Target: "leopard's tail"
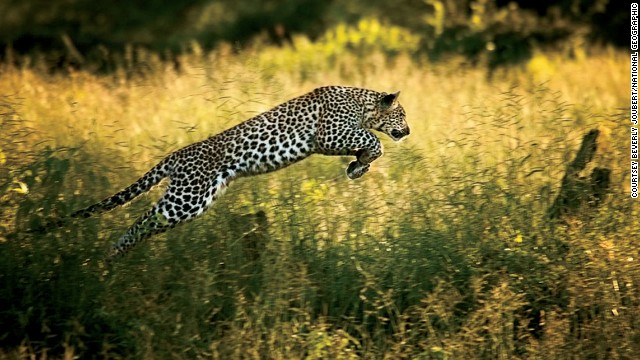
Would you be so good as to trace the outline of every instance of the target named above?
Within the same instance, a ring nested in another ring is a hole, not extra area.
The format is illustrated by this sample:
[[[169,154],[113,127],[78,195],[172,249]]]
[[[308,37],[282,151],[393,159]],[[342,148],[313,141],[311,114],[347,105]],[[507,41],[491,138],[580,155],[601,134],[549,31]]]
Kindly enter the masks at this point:
[[[172,158],[170,155],[155,166],[135,182],[117,193],[99,202],[74,212],[65,218],[54,220],[30,230],[30,232],[44,232],[50,229],[62,226],[71,219],[76,218],[87,218],[94,214],[104,213],[129,202],[138,196],[148,191],[162,180],[170,175],[173,164]]]

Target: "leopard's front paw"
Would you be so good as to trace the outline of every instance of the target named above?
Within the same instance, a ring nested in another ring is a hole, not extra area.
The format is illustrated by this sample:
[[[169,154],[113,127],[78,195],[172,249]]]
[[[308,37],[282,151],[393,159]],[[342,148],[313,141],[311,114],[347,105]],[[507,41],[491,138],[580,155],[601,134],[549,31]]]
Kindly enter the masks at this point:
[[[363,165],[358,161],[352,161],[349,165],[346,171],[348,177],[352,180],[356,179],[362,176],[369,170],[371,164],[367,164]]]

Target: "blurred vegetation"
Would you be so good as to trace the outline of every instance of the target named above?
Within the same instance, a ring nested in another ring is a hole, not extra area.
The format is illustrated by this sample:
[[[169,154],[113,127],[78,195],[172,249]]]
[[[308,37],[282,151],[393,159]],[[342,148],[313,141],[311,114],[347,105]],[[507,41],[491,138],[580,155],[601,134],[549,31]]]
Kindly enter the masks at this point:
[[[140,47],[159,53],[164,59],[174,59],[195,41],[206,51],[227,42],[238,49],[253,43],[293,45],[295,36],[304,36],[312,41],[345,27],[358,26],[365,19],[375,19],[385,26],[396,26],[420,40],[411,51],[414,56],[425,56],[433,60],[461,55],[474,64],[488,64],[490,72],[505,65],[525,63],[537,48],[551,49],[570,56],[583,56],[585,43],[594,41],[607,45],[624,46],[628,41],[626,35],[628,6],[621,1],[600,0],[526,1],[484,0],[402,0],[393,2],[376,0],[365,1],[261,0],[232,1],[228,0],[152,1],[135,0],[102,2],[83,0],[50,1],[46,0],[5,0],[0,3],[0,43],[2,59],[19,62],[28,61],[32,56],[43,57],[51,69],[64,69],[67,65],[110,71],[117,67],[114,61],[127,52],[129,47]]]

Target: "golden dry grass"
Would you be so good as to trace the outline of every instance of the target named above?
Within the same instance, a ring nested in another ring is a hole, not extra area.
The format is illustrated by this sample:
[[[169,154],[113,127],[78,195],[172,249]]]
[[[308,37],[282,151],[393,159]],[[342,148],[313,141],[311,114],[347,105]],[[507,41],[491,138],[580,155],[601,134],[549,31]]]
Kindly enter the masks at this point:
[[[282,49],[247,50],[237,54],[223,47],[206,54],[195,45],[192,52],[179,57],[181,70],[140,49],[137,66],[125,61],[114,74],[98,75],[82,71],[51,75],[34,66],[1,68],[2,127],[9,134],[23,134],[20,129],[33,129],[22,141],[8,136],[1,143],[4,160],[0,246],[2,261],[1,293],[13,304],[3,318],[17,329],[4,337],[0,355],[12,357],[59,358],[71,353],[109,358],[473,358],[629,358],[638,352],[638,249],[638,205],[627,196],[627,119],[620,109],[628,105],[626,55],[603,49],[577,61],[538,53],[531,63],[498,74],[491,82],[483,69],[466,67],[454,59],[445,64],[417,63],[404,54],[390,59],[377,52],[363,58],[346,53],[337,60],[323,62],[322,53],[275,65],[269,58],[284,54]],[[361,181],[350,182],[343,174],[348,159],[315,157],[276,173],[237,182],[207,215],[152,240],[108,270],[102,262],[103,250],[151,203],[151,196],[96,219],[81,220],[42,236],[25,235],[22,230],[50,215],[63,215],[125,187],[167,153],[219,131],[315,87],[331,83],[400,92],[413,134],[399,145],[383,139],[387,152]],[[550,227],[543,216],[584,133],[596,126],[603,135],[595,165],[612,169],[612,189],[606,204],[588,219],[568,226]],[[265,211],[269,224],[266,232],[243,226],[241,214]],[[262,255],[254,262],[246,262],[246,240],[264,242]],[[22,282],[32,293],[20,293],[13,286]],[[31,331],[30,339],[18,337]]]

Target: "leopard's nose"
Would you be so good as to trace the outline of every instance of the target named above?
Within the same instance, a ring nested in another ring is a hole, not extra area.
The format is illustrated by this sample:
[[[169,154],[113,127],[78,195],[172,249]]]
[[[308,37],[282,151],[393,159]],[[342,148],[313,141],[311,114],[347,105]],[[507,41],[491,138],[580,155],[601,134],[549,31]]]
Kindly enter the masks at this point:
[[[397,129],[393,129],[392,131],[391,129],[391,136],[392,136],[397,139],[399,139],[407,134]]]
[[[398,139],[399,139],[410,134],[410,130],[407,126],[405,129],[401,130],[395,129],[391,130],[391,132],[390,134],[393,138]]]

